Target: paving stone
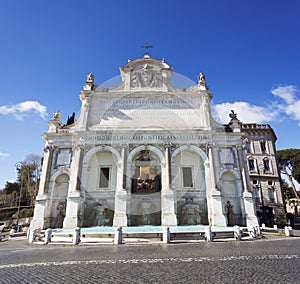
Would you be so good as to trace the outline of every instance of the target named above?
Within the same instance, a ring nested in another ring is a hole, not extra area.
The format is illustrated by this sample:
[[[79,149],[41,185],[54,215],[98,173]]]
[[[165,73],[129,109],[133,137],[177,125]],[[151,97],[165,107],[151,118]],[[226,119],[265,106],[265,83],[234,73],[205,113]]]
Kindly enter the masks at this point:
[[[30,245],[24,241],[8,241],[0,244],[0,283],[146,283],[300,283],[300,238],[283,238],[281,239],[235,242],[190,243],[186,244],[104,246],[94,245],[81,245],[77,246],[65,245],[53,245],[43,246],[34,244]]]

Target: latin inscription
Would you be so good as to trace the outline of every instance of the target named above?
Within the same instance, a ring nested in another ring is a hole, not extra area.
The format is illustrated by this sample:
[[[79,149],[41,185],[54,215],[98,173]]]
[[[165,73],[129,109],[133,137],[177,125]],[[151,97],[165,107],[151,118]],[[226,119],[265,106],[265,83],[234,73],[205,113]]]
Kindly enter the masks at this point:
[[[149,141],[154,142],[152,141],[163,142],[175,142],[179,140],[185,141],[206,140],[210,138],[208,136],[198,135],[180,135],[176,136],[172,135],[136,135],[132,136],[120,135],[98,135],[96,136],[83,136],[82,135],[81,140],[86,142],[99,141],[121,141],[126,142],[143,141]]]

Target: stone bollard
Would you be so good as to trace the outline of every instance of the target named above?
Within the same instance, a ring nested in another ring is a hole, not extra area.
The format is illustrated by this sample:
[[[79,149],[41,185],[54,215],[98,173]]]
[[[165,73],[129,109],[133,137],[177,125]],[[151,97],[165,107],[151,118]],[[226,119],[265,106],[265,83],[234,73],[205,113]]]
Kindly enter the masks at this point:
[[[213,237],[211,229],[211,226],[205,226],[205,238],[207,242],[209,242],[213,241]]]
[[[259,225],[256,225],[255,227],[256,231],[256,235],[259,236],[261,235],[261,231]]]
[[[242,231],[240,227],[236,225],[235,227],[234,225],[234,238],[237,240],[241,240],[242,238]]]
[[[31,229],[29,227],[26,234],[26,239],[29,239],[29,237]]]
[[[262,229],[263,229],[267,228],[266,227],[265,223],[262,223],[262,227],[261,225]]]
[[[74,230],[73,238],[72,242],[74,245],[78,245],[79,244],[81,240],[80,239],[81,229],[78,227],[77,226]]]
[[[29,229],[28,238],[29,243],[33,243],[35,240],[37,233],[37,229]]]
[[[122,244],[122,227],[119,227],[115,229],[114,244],[117,245]]]
[[[44,242],[45,246],[46,245],[50,242],[51,242],[52,233],[52,229],[50,228],[48,228],[45,233]]]
[[[249,229],[250,237],[254,239],[257,238],[256,229],[255,227],[252,227]]]
[[[170,231],[169,227],[164,227],[163,230],[163,243],[170,243]]]
[[[292,236],[293,236],[293,230],[291,226],[285,226],[284,230],[285,228],[285,235],[289,237]]]
[[[278,227],[275,223],[274,228],[274,230],[278,230]]]

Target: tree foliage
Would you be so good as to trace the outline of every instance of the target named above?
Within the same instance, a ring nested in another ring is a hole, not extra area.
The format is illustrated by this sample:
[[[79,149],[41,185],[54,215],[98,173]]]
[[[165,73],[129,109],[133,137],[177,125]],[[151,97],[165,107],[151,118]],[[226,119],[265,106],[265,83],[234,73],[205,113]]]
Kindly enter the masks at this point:
[[[289,181],[295,196],[298,199],[300,199],[299,195],[294,184],[293,179],[300,183],[300,149],[284,149],[286,150],[281,150],[277,151],[277,155],[278,159],[279,167],[282,173],[287,177]]]
[[[41,171],[41,157],[37,155],[31,155],[27,156],[25,161],[18,163],[16,168],[17,172],[17,181],[12,183],[13,182],[6,182],[5,188],[0,192],[0,207],[12,207],[20,205],[23,206],[30,206],[34,205],[35,198],[38,191],[39,184]]]

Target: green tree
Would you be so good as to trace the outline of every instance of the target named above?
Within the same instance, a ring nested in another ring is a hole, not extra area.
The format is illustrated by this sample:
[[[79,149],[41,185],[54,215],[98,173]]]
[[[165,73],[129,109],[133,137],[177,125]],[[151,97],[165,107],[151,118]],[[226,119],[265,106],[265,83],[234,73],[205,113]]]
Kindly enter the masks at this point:
[[[41,169],[41,157],[37,155],[31,155],[27,156],[25,161],[18,163],[17,171],[18,173],[18,177],[17,181],[22,189],[22,204],[24,205],[28,205],[32,206],[34,203],[35,199],[38,189],[40,179]]]
[[[278,160],[279,166],[281,173],[285,175],[287,178],[289,182],[293,192],[296,199],[300,200],[300,198],[295,185],[293,179],[300,183],[300,149],[285,149],[283,150],[278,150],[277,153]]]
[[[38,190],[40,179],[42,162],[41,157],[37,155],[31,154],[26,157],[25,161],[20,162],[16,164],[17,174],[17,178],[16,182],[6,182],[4,189],[0,191],[0,207],[16,207],[20,204],[22,206],[33,206],[35,201]]]
[[[4,189],[0,191],[0,206],[3,207],[12,207],[17,206],[20,189],[20,184],[16,182],[6,182]]]

